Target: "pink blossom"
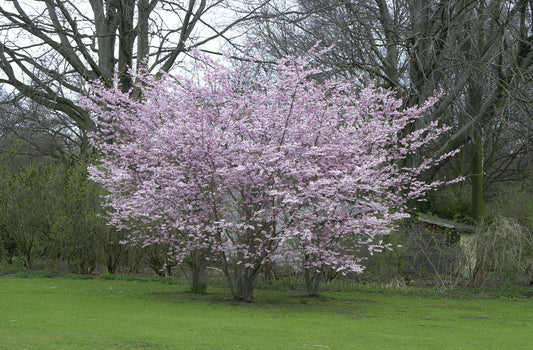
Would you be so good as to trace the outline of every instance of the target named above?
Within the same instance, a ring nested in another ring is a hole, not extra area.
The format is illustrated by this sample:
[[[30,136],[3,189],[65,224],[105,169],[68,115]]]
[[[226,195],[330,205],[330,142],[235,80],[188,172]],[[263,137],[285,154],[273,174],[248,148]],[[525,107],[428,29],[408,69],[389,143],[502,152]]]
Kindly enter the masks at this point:
[[[131,241],[144,244],[171,243],[175,260],[182,260],[188,251],[202,250],[253,281],[262,265],[283,257],[291,261],[301,261],[304,268],[319,272],[327,267],[342,273],[362,271],[361,258],[363,251],[378,252],[387,247],[379,239],[393,230],[399,220],[407,217],[406,200],[420,197],[441,183],[423,183],[417,180],[419,174],[439,161],[429,158],[416,167],[401,167],[402,161],[441,135],[447,129],[434,123],[406,134],[406,129],[433,105],[435,98],[423,106],[402,109],[402,102],[391,93],[371,86],[361,89],[357,80],[340,81],[333,79],[318,84],[310,77],[322,71],[309,67],[312,52],[304,57],[288,57],[280,61],[275,78],[262,77],[254,68],[253,63],[235,68],[222,62],[197,63],[199,81],[185,77],[164,75],[159,79],[141,74],[136,77],[143,98],[133,99],[118,90],[95,85],[91,96],[82,102],[94,115],[99,131],[90,135],[94,147],[100,151],[101,160],[89,168],[92,179],[102,184],[109,192],[105,198],[114,226],[133,230]]]

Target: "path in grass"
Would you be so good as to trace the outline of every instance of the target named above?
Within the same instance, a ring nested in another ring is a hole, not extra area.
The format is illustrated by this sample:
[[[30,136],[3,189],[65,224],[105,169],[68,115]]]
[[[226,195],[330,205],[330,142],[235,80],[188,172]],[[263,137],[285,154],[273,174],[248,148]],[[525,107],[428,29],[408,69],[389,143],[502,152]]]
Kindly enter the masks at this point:
[[[533,302],[526,300],[460,300],[383,295],[365,292],[343,293],[324,292],[322,299],[311,299],[283,292],[258,290],[254,304],[237,304],[229,302],[224,290],[212,288],[209,295],[197,296],[187,293],[185,286],[159,284],[150,282],[25,278],[0,278],[0,349],[327,349],[531,349],[533,345]]]

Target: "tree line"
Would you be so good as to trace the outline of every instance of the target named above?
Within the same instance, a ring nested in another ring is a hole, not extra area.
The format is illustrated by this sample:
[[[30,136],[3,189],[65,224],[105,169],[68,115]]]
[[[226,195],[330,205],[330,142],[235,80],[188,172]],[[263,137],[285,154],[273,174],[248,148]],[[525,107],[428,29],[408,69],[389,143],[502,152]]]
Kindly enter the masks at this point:
[[[216,53],[222,44],[230,55],[242,52],[244,43],[239,37],[246,33],[261,53],[266,64],[289,54],[302,54],[318,41],[327,46],[334,44],[335,48],[319,62],[329,68],[330,74],[361,78],[395,90],[407,106],[423,103],[437,90],[445,92],[438,107],[427,114],[424,123],[439,119],[454,128],[438,147],[436,154],[444,154],[460,146],[462,154],[423,175],[428,180],[445,173],[468,176],[473,220],[484,218],[484,201],[497,193],[499,184],[530,177],[532,134],[530,79],[533,53],[532,4],[527,0],[455,1],[383,0],[348,1],[344,0],[310,1],[176,1],[97,0],[86,2],[45,0],[33,6],[14,0],[0,6],[2,42],[0,59],[1,83],[14,89],[9,99],[16,100],[26,97],[52,111],[57,123],[66,124],[80,136],[95,128],[88,114],[74,102],[87,91],[87,82],[100,79],[111,87],[113,75],[119,76],[119,87],[126,92],[131,85],[130,69],[137,70],[145,61],[150,72],[169,71],[181,67],[193,48]],[[73,137],[72,133],[64,133],[63,137]],[[225,16],[213,16],[214,11]]]
[[[392,89],[404,108],[422,105],[437,93],[442,93],[439,101],[418,120],[405,129],[405,133],[421,130],[436,121],[451,127],[442,138],[423,151],[416,152],[403,161],[406,166],[420,166],[428,153],[437,159],[455,149],[460,149],[458,154],[419,174],[418,179],[425,182],[464,176],[466,181],[437,192],[428,193],[426,203],[416,204],[418,210],[469,223],[483,223],[498,213],[515,217],[523,226],[531,228],[532,149],[533,139],[531,68],[533,56],[533,3],[527,0],[447,1],[385,0],[271,1],[217,1],[109,0],[73,1],[43,0],[30,7],[25,2],[14,0],[0,5],[0,34],[4,38],[0,45],[0,82],[5,86],[0,136],[4,152],[3,181],[5,201],[2,217],[29,225],[24,234],[48,232],[43,237],[64,237],[55,242],[68,242],[64,235],[96,224],[91,234],[112,245],[125,238],[109,228],[97,210],[99,189],[87,180],[85,168],[95,155],[87,134],[95,129],[95,123],[87,110],[78,104],[79,97],[87,95],[90,81],[100,80],[104,86],[126,92],[135,86],[135,75],[145,65],[147,72],[160,77],[167,73],[190,69],[194,49],[216,55],[223,52],[245,65],[243,52],[254,53],[260,67],[256,74],[269,74],[277,60],[288,55],[304,55],[318,40],[321,47],[335,46],[313,62],[324,68],[311,79],[321,83],[332,77],[340,79],[358,78],[362,85],[374,84],[385,89]],[[42,238],[40,245],[31,239],[29,245],[17,244],[17,255],[22,256],[36,247],[49,253],[43,242],[54,241]],[[40,180],[55,189],[48,192],[38,190]],[[88,215],[86,221],[74,222],[74,215]],[[102,257],[113,250],[102,242]],[[1,230],[13,236],[13,230],[4,223]],[[64,223],[46,223],[46,215]],[[66,247],[55,255],[67,259]],[[141,89],[133,89],[132,97],[141,97]],[[23,213],[21,207],[36,215],[34,219]],[[228,14],[222,18],[210,14],[216,12]],[[37,214],[45,208],[55,214]],[[253,44],[240,39],[246,34]],[[95,243],[100,240],[93,237],[85,242]],[[7,150],[16,150],[18,155],[13,157]],[[31,255],[23,258],[31,266]],[[90,263],[78,271],[89,271]]]

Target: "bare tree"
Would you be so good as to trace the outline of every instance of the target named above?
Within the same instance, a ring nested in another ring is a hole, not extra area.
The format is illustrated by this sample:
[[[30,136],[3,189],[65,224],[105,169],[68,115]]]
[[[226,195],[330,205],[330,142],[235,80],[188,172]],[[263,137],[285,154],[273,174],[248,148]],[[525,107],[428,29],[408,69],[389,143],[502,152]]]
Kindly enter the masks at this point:
[[[528,159],[527,151],[531,150],[533,121],[529,112],[533,105],[533,100],[530,95],[533,57],[533,2],[528,0],[322,0],[288,1],[277,1],[264,8],[265,16],[255,26],[255,34],[267,48],[267,52],[275,57],[306,50],[318,40],[324,45],[337,45],[320,63],[331,68],[331,73],[373,81],[387,88],[395,88],[404,99],[406,106],[422,103],[440,89],[445,93],[440,102],[426,117],[426,122],[439,119],[455,128],[434,152],[436,158],[463,145],[463,159],[471,159],[470,166],[458,160],[458,172],[468,175],[471,181],[474,216],[480,219],[483,215],[483,189],[497,181],[515,177]],[[435,168],[423,175],[427,179],[434,178],[440,169]],[[283,21],[278,17],[284,12]]]
[[[232,44],[231,30],[238,25],[259,15],[260,11],[269,1],[245,1],[248,10],[243,11],[243,5],[234,0],[7,0],[0,3],[0,72],[0,82],[11,86],[23,95],[46,107],[64,114],[82,130],[92,130],[94,126],[87,113],[75,104],[76,97],[83,93],[87,82],[100,79],[110,86],[115,75],[119,77],[119,88],[126,92],[132,85],[129,70],[138,68],[145,63],[151,71],[161,70],[169,71],[178,65],[192,47],[216,52],[212,45],[215,41]]]

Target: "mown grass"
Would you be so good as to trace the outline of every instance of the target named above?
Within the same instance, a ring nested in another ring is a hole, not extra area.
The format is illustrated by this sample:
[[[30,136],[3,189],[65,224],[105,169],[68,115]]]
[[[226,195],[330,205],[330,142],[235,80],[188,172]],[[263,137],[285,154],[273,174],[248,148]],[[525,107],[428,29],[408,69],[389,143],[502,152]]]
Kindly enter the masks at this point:
[[[282,291],[271,288],[256,290],[254,303],[233,304],[224,288],[211,286],[207,295],[188,294],[186,285],[168,280],[116,280],[111,277],[86,280],[67,278],[22,278],[9,276],[0,278],[0,349],[322,349],[530,349],[533,342],[533,301],[526,298],[469,299],[410,292],[400,293],[372,288],[339,288],[323,292],[321,298],[306,298],[298,291]]]

